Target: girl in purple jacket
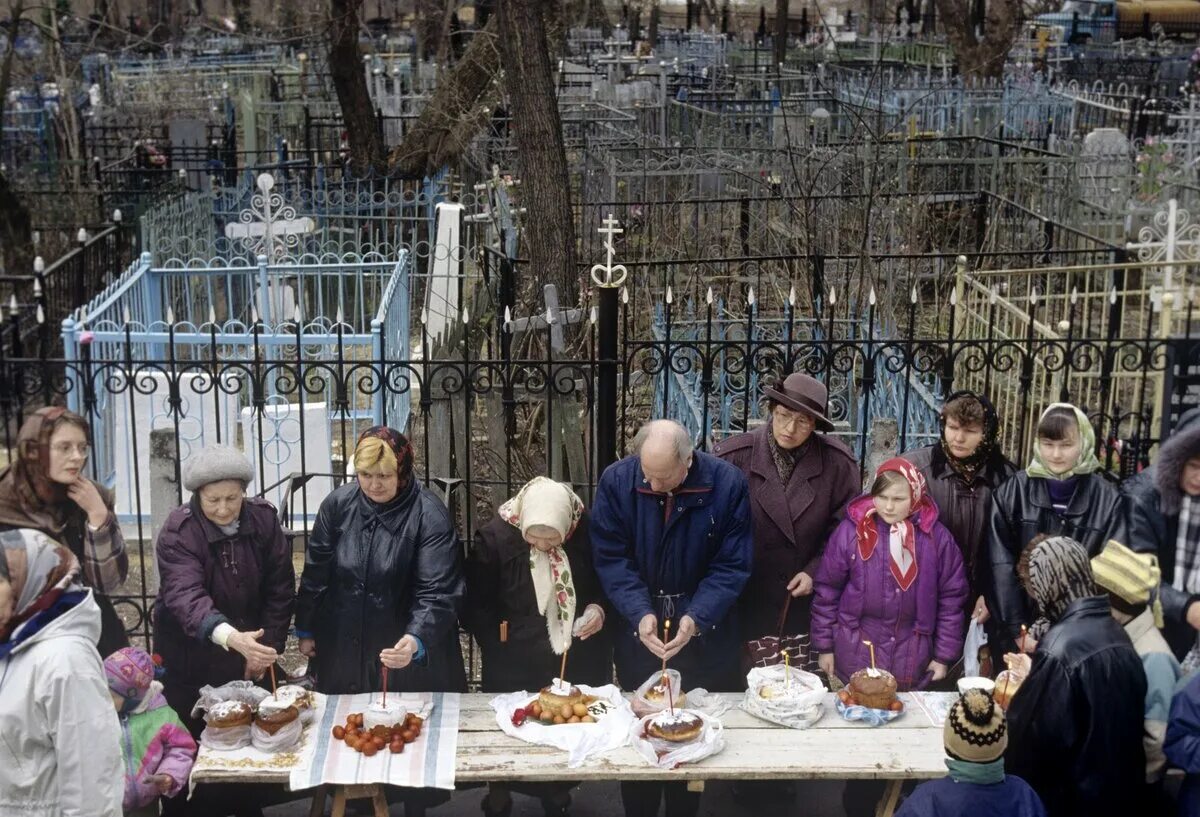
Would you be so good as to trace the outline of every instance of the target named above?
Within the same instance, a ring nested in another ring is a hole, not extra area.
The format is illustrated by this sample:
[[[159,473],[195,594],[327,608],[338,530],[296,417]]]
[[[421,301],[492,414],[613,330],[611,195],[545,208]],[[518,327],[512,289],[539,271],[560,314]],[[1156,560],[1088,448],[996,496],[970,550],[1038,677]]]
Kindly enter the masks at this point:
[[[874,644],[876,665],[894,674],[900,690],[919,689],[943,678],[962,652],[964,635],[963,609],[968,589],[961,553],[948,530],[937,521],[938,509],[927,493],[923,474],[905,459],[892,458],[880,466],[869,493],[849,502],[845,517],[830,539],[814,578],[815,595],[812,607],[812,646],[820,653],[819,666],[831,679],[835,672],[844,684],[852,673],[871,664],[866,640]]]

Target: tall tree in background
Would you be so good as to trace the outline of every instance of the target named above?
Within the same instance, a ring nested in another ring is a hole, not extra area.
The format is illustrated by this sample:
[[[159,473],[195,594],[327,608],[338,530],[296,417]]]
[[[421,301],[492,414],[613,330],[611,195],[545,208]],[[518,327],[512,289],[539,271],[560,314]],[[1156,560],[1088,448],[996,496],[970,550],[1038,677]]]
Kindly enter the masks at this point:
[[[786,57],[788,37],[789,0],[776,0],[775,19],[773,42],[773,61],[777,67],[786,61]]]
[[[554,0],[503,0],[498,7],[500,48],[521,182],[521,201],[527,212],[522,235],[524,251],[533,274],[557,285],[561,297],[568,303],[576,302],[580,289],[578,276],[570,181],[547,35],[547,19],[555,15]]]
[[[344,126],[346,130],[352,171],[361,176],[372,170],[386,171],[384,146],[375,111],[369,92],[358,42],[359,28],[358,12],[365,0],[331,0],[329,67],[343,117]]]
[[[1019,33],[1021,0],[988,0],[982,34],[978,36],[972,23],[971,0],[935,0],[937,10],[942,19],[946,35],[953,49],[960,74],[971,79],[1002,78],[1005,60]]]
[[[12,188],[4,170],[0,170],[0,245],[4,266],[10,274],[25,274],[32,268],[32,236],[30,215],[28,209]],[[12,79],[13,63],[16,51],[15,44],[22,17],[26,9],[25,0],[15,0],[8,10],[9,21],[5,43],[6,47],[0,65],[0,121],[3,120],[5,104]]]

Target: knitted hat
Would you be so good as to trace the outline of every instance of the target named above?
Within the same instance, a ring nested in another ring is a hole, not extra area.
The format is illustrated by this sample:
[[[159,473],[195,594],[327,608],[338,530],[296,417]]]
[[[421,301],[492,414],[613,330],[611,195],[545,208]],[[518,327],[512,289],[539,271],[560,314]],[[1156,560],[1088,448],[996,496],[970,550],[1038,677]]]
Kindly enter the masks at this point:
[[[1100,554],[1092,558],[1091,563],[1095,583],[1117,600],[1123,601],[1127,605],[1138,609],[1153,602],[1156,627],[1163,627],[1162,606],[1158,594],[1161,578],[1161,573],[1156,556],[1148,553],[1136,553],[1117,541],[1111,539]]]
[[[254,468],[241,451],[231,446],[213,445],[204,448],[197,454],[189,459],[183,470],[183,483],[186,490],[194,492],[209,484],[225,480],[237,480],[247,484],[254,480]]]
[[[951,706],[944,725],[944,745],[948,755],[959,760],[977,763],[989,763],[1002,757],[1008,745],[1007,725],[1004,713],[995,703],[991,695],[982,689],[973,688],[968,690]]]
[[[104,660],[104,668],[109,689],[120,698],[135,704],[144,698],[155,676],[155,665],[150,655],[138,648],[128,647],[114,652]]]

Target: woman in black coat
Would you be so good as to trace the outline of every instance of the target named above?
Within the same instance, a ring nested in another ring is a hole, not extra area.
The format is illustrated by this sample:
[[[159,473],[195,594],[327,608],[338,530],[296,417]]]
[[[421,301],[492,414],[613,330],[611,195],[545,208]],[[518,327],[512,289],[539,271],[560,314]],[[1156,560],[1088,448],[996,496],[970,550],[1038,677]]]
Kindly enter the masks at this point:
[[[562,651],[570,649],[566,675],[572,684],[604,685],[612,682],[612,648],[603,632],[605,616],[600,586],[592,565],[590,541],[582,502],[568,486],[537,476],[501,507],[495,517],[477,532],[467,564],[467,625],[482,649],[483,692],[535,691],[550,684],[560,671]],[[513,789],[541,798],[546,815],[563,814],[569,801],[570,783],[546,783],[521,787],[493,785],[482,806],[486,815],[510,814],[512,806],[509,791]]]
[[[987,546],[988,554],[981,577],[990,617],[989,640],[993,657],[1014,651],[1022,624],[1031,625],[1036,617],[1033,604],[1017,578],[1016,565],[1023,550],[1037,535],[1066,536],[1080,543],[1091,557],[1099,554],[1109,539],[1128,542],[1126,516],[1118,488],[1101,474],[1101,465],[1095,453],[1096,437],[1092,424],[1081,410],[1071,404],[1052,404],[1043,414],[1037,427],[1033,458],[1029,465],[999,486],[993,494]],[[1025,638],[1026,648],[1033,649],[1035,641]]]
[[[456,624],[464,589],[459,546],[446,506],[413,478],[413,452],[406,438],[394,429],[375,427],[361,435],[354,454],[356,480],[335,490],[322,503],[309,541],[297,601],[296,625],[300,651],[311,658],[310,668],[317,690],[331,695],[381,691],[381,668],[387,665],[389,691],[465,691],[466,681]]]

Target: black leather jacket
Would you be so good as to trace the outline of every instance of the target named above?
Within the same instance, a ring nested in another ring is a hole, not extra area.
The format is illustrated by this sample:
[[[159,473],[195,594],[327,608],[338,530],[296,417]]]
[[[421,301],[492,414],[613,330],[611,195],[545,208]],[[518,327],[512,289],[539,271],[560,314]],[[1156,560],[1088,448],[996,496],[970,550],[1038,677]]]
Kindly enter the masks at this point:
[[[322,502],[309,542],[297,600],[296,629],[315,637],[317,654],[311,665],[318,691],[331,694],[359,693],[380,690],[380,650],[394,646],[406,633],[417,637],[426,651],[422,659],[401,670],[389,672],[388,687],[394,691],[465,691],[465,677],[457,624],[465,588],[460,546],[448,513],[441,501],[414,480],[394,502],[380,507],[366,498],[355,481],[339,487]]]
[[[1144,801],[1145,762],[1143,746],[1143,710],[1147,684],[1142,664],[1127,634],[1111,615],[1107,597],[1095,596],[1076,600],[1043,637],[1034,656],[1031,673],[1014,696],[1008,711],[1009,742],[1005,757],[1007,771],[1026,780],[1040,796],[1050,817],[1113,817],[1147,813]]]
[[[1029,477],[1026,471],[1019,471],[994,491],[987,545],[990,559],[981,567],[990,568],[990,576],[982,577],[985,596],[992,619],[988,636],[999,639],[1002,651],[1013,651],[1022,624],[1031,624],[1037,616],[1016,574],[1016,565],[1025,546],[1039,534],[1069,536],[1082,544],[1091,556],[1097,555],[1109,539],[1128,542],[1126,519],[1119,490],[1099,474],[1081,476],[1065,513],[1061,515],[1054,511],[1045,479]]]

